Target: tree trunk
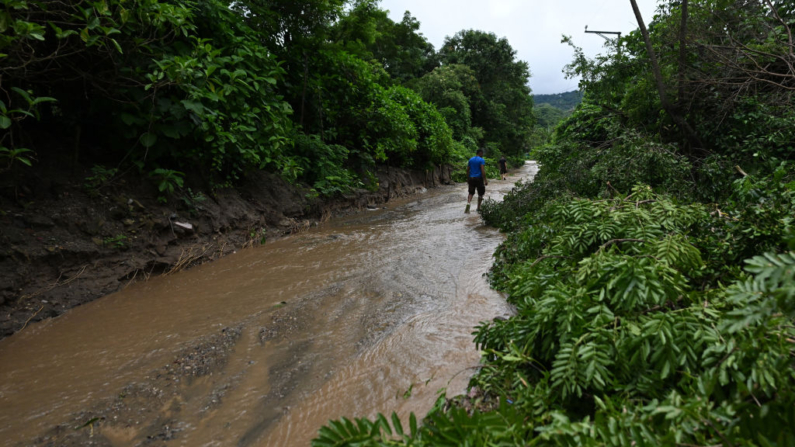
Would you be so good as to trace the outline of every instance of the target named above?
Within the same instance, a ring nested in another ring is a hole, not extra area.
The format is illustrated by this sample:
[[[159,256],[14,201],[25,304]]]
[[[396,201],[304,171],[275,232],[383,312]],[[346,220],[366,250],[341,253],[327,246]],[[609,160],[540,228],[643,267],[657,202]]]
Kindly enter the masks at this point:
[[[667,95],[664,82],[658,62],[650,40],[649,34],[637,5],[636,0],[630,0],[633,10],[646,46],[651,63],[653,73],[660,98],[662,107],[686,136],[690,143],[695,143],[703,147],[698,136],[691,126],[682,118],[675,106],[671,104]]]
[[[679,34],[679,46],[678,81],[678,95],[677,102],[679,110],[682,110],[684,104],[685,92],[684,86],[685,82],[685,73],[687,61],[687,46],[686,42],[688,13],[688,0],[682,0],[681,9],[681,22]]]
[[[305,108],[305,103],[308,78],[308,55],[304,52],[304,68],[303,85],[301,101],[301,110],[300,121],[299,123],[302,128],[304,124]]]

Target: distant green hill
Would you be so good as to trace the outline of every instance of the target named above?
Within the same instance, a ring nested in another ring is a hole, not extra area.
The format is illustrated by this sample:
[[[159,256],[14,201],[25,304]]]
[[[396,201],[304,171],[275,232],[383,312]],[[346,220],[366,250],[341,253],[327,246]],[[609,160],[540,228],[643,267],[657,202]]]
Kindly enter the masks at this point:
[[[537,104],[534,105],[534,111],[537,121],[537,126],[545,129],[556,126],[559,122],[569,115],[572,112],[565,112],[562,110],[547,103]]]
[[[578,91],[572,91],[563,93],[546,95],[534,95],[534,110],[537,121],[537,126],[543,129],[547,129],[555,127],[560,121],[571,114],[574,109],[582,100],[582,93]]]
[[[563,93],[546,95],[534,95],[534,103],[537,105],[544,104],[548,104],[565,112],[571,112],[582,100],[583,93],[579,91],[572,91]]]

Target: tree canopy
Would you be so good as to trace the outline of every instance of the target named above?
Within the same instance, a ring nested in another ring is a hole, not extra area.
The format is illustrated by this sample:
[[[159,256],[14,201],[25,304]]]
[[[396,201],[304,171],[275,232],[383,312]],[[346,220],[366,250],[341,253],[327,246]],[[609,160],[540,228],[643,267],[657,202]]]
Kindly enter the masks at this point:
[[[495,34],[474,30],[466,30],[446,39],[438,54],[443,64],[461,64],[471,68],[480,86],[482,100],[472,102],[472,125],[484,129],[487,146],[494,151],[514,155],[522,153],[528,149],[527,140],[535,123],[531,91],[528,85],[530,73],[527,63],[516,59],[516,52],[505,38],[498,38]]]
[[[444,89],[460,90],[460,96],[432,93],[433,73],[444,61],[420,31],[420,22],[407,11],[400,22],[392,21],[376,0],[244,0],[229,3],[221,0],[84,0],[68,3],[9,0],[0,16],[0,56],[3,60],[0,111],[0,158],[5,170],[20,177],[34,162],[71,165],[75,169],[106,169],[110,172],[130,172],[130,168],[159,182],[188,175],[215,188],[234,184],[255,170],[277,171],[289,180],[307,183],[325,195],[364,185],[378,163],[421,169],[444,163],[458,163],[471,150],[492,141],[509,149],[523,147],[524,124],[532,124],[532,114],[517,95],[521,92],[529,102],[529,88],[502,95],[497,84],[512,85],[529,75],[526,64],[516,61],[507,41],[492,39],[503,55],[500,61],[517,73],[511,77],[492,77],[485,96],[471,77]],[[509,133],[511,121],[522,124]]]

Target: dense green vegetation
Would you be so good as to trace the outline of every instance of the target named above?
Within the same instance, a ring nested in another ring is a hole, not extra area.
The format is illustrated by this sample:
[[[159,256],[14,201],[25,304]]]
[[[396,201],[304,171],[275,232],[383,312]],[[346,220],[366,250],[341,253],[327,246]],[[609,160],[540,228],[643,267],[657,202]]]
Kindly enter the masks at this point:
[[[589,60],[578,50],[568,73],[582,75],[583,103],[555,129],[550,142],[535,152],[542,167],[534,182],[520,185],[502,203],[486,202],[482,218],[510,233],[496,253],[490,280],[516,307],[515,317],[481,324],[474,339],[484,353],[482,368],[472,380],[473,396],[440,403],[420,425],[414,421],[406,434],[396,421],[336,421],[322,430],[314,445],[444,445],[787,446],[795,444],[795,189],[795,110],[792,106],[795,89],[795,8],[791,2],[744,0],[664,1],[651,25],[621,38],[610,54]]]
[[[535,104],[539,105],[546,104],[550,105],[550,106],[565,112],[573,111],[582,101],[583,97],[583,91],[571,91],[557,94],[534,94],[533,97]]]
[[[537,126],[542,129],[547,130],[553,129],[559,123],[570,114],[562,110],[545,103],[543,104],[537,104],[534,109],[538,121]]]
[[[534,123],[526,63],[515,60],[515,53],[506,40],[484,32],[468,30],[451,37],[439,53],[419,32],[420,23],[407,12],[401,22],[392,21],[376,0],[242,0],[83,0],[72,2],[5,0],[0,16],[0,77],[0,169],[19,178],[35,163],[103,174],[103,179],[130,172],[149,178],[165,193],[181,188],[185,180],[213,187],[233,185],[254,170],[267,170],[309,185],[322,194],[333,194],[355,186],[370,186],[376,163],[423,170],[444,163],[460,163],[479,147],[487,147],[490,157],[525,153]]]
[[[547,95],[533,95],[535,104],[534,111],[537,123],[530,140],[531,151],[534,153],[536,149],[541,147],[549,142],[551,137],[552,131],[559,123],[573,112],[576,106],[580,104],[582,100],[582,92],[578,91],[574,91],[559,94]]]

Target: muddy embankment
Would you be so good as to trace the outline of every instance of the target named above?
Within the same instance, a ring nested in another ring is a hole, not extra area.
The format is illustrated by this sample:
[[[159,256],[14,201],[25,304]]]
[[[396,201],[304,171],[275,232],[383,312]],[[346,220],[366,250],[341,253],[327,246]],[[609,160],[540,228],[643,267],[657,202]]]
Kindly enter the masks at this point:
[[[238,188],[221,190],[212,195],[195,192],[177,194],[164,204],[157,202],[158,193],[149,182],[121,182],[93,191],[87,191],[79,179],[56,181],[44,174],[26,182],[0,187],[0,339],[15,333],[31,323],[60,315],[70,309],[121,289],[136,281],[144,281],[153,275],[167,275],[191,266],[213,260],[240,249],[310,228],[332,216],[374,207],[384,207],[391,198],[415,194],[423,189],[450,183],[450,167],[443,166],[432,171],[409,171],[386,167],[378,169],[379,191],[357,190],[338,198],[325,201],[309,197],[305,188],[289,184],[276,175],[260,173]]]

